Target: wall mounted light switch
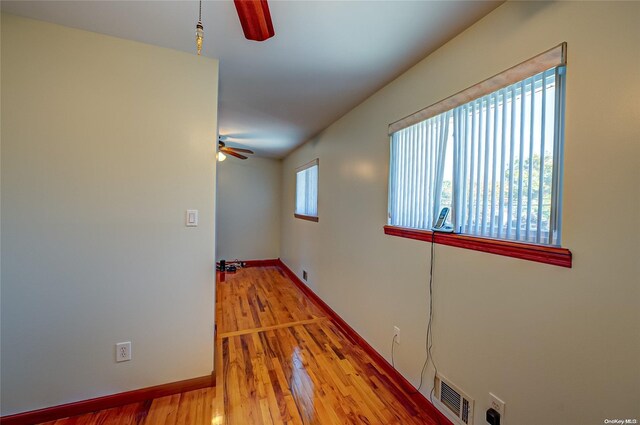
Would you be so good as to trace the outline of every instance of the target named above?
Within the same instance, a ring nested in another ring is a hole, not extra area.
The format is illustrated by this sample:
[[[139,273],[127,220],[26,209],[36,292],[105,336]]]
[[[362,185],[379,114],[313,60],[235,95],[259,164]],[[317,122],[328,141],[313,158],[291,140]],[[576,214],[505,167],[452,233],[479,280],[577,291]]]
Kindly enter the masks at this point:
[[[187,210],[186,213],[186,226],[189,227],[194,227],[198,226],[198,210]]]

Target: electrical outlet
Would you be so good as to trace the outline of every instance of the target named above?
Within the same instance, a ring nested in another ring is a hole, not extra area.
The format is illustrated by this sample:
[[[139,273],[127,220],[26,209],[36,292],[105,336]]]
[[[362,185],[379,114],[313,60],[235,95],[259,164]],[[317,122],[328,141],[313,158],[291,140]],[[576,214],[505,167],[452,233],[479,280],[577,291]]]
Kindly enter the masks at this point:
[[[394,340],[396,344],[400,344],[400,328],[396,326],[394,326]]]
[[[502,421],[500,422],[504,421],[505,409],[505,402],[492,393],[489,393],[490,399],[490,407],[497,411],[501,416]]]
[[[308,275],[307,276],[307,271],[305,270],[303,270],[303,278],[306,282],[307,281]]]
[[[116,361],[119,362],[127,361],[131,360],[131,342],[124,342],[120,343],[116,343]]]

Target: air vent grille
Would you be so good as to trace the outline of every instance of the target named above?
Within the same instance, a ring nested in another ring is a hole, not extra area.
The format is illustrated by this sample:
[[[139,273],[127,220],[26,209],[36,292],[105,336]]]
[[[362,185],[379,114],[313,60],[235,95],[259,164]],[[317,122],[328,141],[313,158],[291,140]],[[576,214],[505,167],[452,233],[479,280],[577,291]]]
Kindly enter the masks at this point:
[[[438,400],[447,408],[463,423],[468,425],[472,425],[473,421],[473,400],[471,399],[462,392],[446,378],[440,375],[436,376],[436,395]]]
[[[442,382],[441,387],[441,401],[453,412],[459,417],[461,410],[461,395],[456,391],[444,382]]]

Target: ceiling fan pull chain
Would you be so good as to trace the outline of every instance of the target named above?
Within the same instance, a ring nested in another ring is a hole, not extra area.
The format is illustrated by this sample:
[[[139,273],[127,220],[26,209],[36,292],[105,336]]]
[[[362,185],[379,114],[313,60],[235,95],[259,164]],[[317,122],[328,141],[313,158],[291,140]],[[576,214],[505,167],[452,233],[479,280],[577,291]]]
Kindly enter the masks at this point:
[[[201,55],[203,40],[204,32],[201,15],[202,5],[202,0],[200,0],[199,3],[199,14],[198,21],[196,27],[196,41],[197,53],[199,57]]]

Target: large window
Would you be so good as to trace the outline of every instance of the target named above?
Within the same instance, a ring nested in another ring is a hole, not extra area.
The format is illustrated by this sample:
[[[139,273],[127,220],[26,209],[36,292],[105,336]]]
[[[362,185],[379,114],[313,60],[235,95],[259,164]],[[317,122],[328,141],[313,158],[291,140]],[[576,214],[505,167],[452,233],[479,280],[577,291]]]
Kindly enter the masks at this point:
[[[296,171],[296,195],[295,216],[299,218],[308,219],[314,221],[318,221],[318,159],[314,160],[300,167]]]
[[[563,63],[517,80],[493,91],[486,90],[482,95],[449,109],[439,106],[438,113],[420,121],[391,132],[391,151],[389,205],[389,225],[409,228],[430,230],[442,207],[451,207],[449,221],[456,233],[548,245],[561,245],[561,205],[565,67]]]

